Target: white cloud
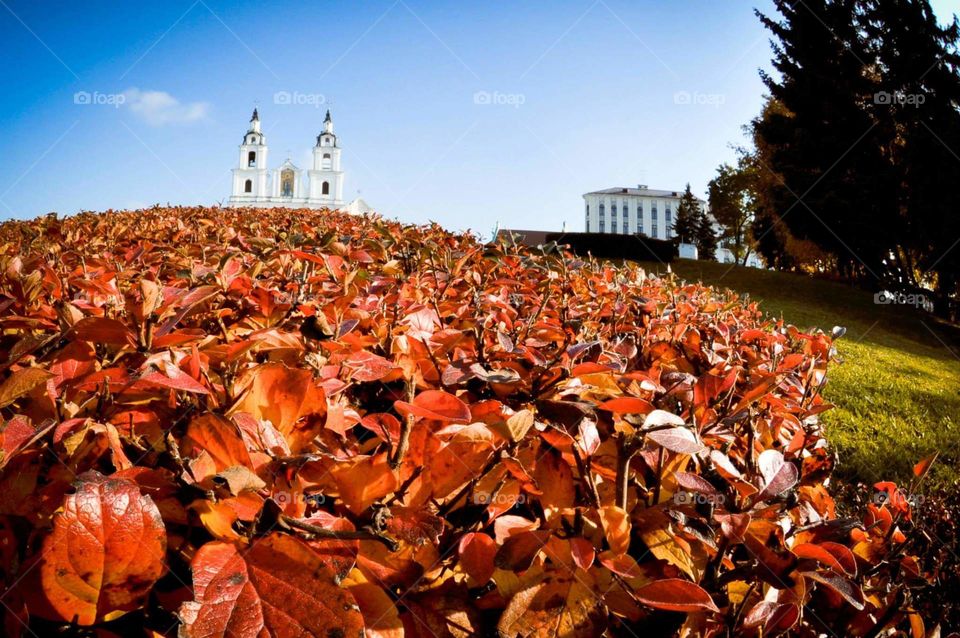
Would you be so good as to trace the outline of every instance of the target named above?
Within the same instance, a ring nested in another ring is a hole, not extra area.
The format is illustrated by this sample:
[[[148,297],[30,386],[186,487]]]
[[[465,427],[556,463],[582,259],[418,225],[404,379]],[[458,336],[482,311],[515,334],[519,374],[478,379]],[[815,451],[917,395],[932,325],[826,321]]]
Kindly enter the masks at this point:
[[[152,126],[161,126],[169,124],[180,124],[196,122],[203,119],[207,116],[210,106],[207,102],[182,103],[176,98],[165,91],[143,90],[136,88],[130,88],[123,92],[123,106]]]

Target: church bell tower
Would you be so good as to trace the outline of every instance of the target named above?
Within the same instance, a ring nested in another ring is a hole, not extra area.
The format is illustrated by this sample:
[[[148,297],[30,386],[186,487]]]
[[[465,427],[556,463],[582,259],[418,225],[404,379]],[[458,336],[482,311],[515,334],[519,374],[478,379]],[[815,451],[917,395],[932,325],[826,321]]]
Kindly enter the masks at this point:
[[[313,150],[313,167],[308,171],[309,185],[309,197],[320,201],[325,205],[331,208],[338,208],[343,205],[342,194],[344,176],[340,166],[340,158],[341,150],[337,137],[334,132],[333,121],[329,110],[327,110],[323,125],[323,130],[317,137],[315,146]]]
[[[257,199],[268,195],[267,147],[265,138],[261,130],[261,126],[258,111],[255,107],[251,118],[248,130],[244,135],[242,142],[239,148],[239,160],[238,167],[233,170],[233,185],[231,203],[236,204],[251,203]]]

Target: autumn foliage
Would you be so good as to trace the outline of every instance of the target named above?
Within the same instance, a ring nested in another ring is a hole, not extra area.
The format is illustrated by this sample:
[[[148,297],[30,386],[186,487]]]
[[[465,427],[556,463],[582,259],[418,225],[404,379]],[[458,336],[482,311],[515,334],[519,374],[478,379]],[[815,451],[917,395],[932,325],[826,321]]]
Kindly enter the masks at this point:
[[[650,635],[655,636],[876,636],[884,626],[924,635],[921,617],[910,611],[910,588],[924,578],[899,529],[912,510],[904,498],[868,503],[857,519],[838,519],[826,486],[834,460],[817,418],[828,406],[820,396],[833,350],[830,336],[765,319],[756,305],[710,288],[650,277],[640,269],[479,241],[430,227],[317,211],[158,208],[4,224],[0,229],[0,445],[0,578],[6,636],[43,635],[86,627],[99,636],[235,636],[409,637]]]

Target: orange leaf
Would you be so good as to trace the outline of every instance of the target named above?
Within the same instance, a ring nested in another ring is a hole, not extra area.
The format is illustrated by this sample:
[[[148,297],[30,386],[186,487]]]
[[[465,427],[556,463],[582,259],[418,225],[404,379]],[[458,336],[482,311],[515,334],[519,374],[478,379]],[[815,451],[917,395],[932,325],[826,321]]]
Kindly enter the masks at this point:
[[[719,612],[708,592],[696,584],[686,580],[673,578],[655,581],[635,590],[635,596],[644,604],[654,608],[672,611],[687,612],[708,611]]]
[[[625,554],[629,548],[631,532],[631,525],[630,518],[627,512],[621,508],[616,506],[607,506],[600,508],[599,513],[603,526],[604,532],[611,550],[615,554]]]
[[[30,367],[22,369],[15,372],[0,385],[0,408],[6,407],[22,396],[27,394],[36,387],[41,385],[54,376],[49,372],[41,368]]]
[[[326,402],[323,390],[314,382],[311,371],[288,367],[281,363],[268,363],[259,366],[245,377],[246,390],[241,398],[228,412],[228,416],[238,412],[245,412],[259,419],[269,420],[285,437],[293,453],[299,452],[310,442],[323,427],[323,418],[326,413]]]
[[[31,612],[51,620],[74,622],[85,626],[114,618],[141,606],[154,583],[163,573],[166,548],[166,532],[159,511],[151,498],[142,494],[134,481],[106,477],[96,472],[82,474],[75,493],[66,497],[62,512],[55,516],[52,533],[44,539],[39,567],[39,587],[29,592],[34,598],[28,604]]]
[[[471,415],[469,407],[457,397],[449,393],[438,390],[427,390],[415,396],[412,403],[401,401],[395,401],[395,407],[402,415],[439,421],[465,424],[471,422]]]
[[[914,475],[918,477],[924,477],[937,458],[940,452],[935,452],[935,453],[923,459],[914,466],[913,471]]]
[[[398,487],[397,477],[388,464],[387,454],[383,453],[374,457],[357,457],[346,462],[340,463],[332,470],[332,474],[339,488],[341,498],[348,509],[355,514],[359,514],[365,510],[378,499],[391,493]]]
[[[359,636],[363,634],[364,621],[352,593],[334,584],[334,574],[305,543],[289,535],[273,533],[254,542],[248,551],[242,552],[237,545],[215,541],[202,546],[192,560],[194,600],[183,604],[179,613],[183,623],[180,635],[186,638],[229,635],[241,638],[265,636]]]
[[[489,581],[495,571],[494,559],[497,553],[497,547],[495,541],[487,534],[471,532],[463,536],[459,543],[458,549],[460,564],[466,573],[479,583],[484,584]]]
[[[213,460],[212,472],[206,471],[200,476],[193,476],[197,481],[201,481],[213,474],[234,466],[251,466],[252,462],[238,427],[232,422],[216,414],[204,414],[192,420],[189,424],[181,444],[181,453],[188,458],[197,457],[203,452]]]

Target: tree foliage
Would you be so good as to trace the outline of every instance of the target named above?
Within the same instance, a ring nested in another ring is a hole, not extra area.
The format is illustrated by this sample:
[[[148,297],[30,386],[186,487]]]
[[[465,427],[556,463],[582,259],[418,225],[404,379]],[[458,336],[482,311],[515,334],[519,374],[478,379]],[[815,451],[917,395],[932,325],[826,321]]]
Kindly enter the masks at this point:
[[[843,276],[880,285],[899,287],[927,287],[940,293],[941,302],[957,296],[960,277],[960,256],[952,249],[960,231],[956,213],[960,200],[955,185],[960,177],[960,163],[951,142],[960,136],[960,57],[957,53],[959,23],[940,26],[927,0],[813,0],[798,3],[776,0],[777,17],[757,14],[774,37],[774,74],[761,74],[772,98],[752,126],[761,173],[756,180],[764,201],[757,216],[763,252],[774,257],[769,261],[796,266],[785,247],[789,238],[810,242],[826,255],[813,260]]]
[[[673,235],[683,243],[695,243],[697,233],[700,210],[700,205],[696,198],[693,194],[689,182],[680,200],[675,215],[673,226]]]
[[[751,185],[756,179],[752,172],[755,167],[742,158],[735,167],[725,163],[718,167],[716,176],[709,182],[708,189],[711,214],[722,229],[720,237],[724,244],[733,254],[736,264],[745,264],[753,249],[752,224],[755,217],[755,204]]]
[[[66,631],[129,636],[437,636],[758,635],[875,635],[884,627],[912,628],[923,622],[905,602],[924,574],[902,543],[912,507],[902,499],[868,502],[856,518],[839,519],[825,484],[835,462],[817,417],[829,407],[819,395],[834,351],[830,336],[773,321],[731,293],[647,276],[642,270],[500,244],[485,246],[469,235],[326,211],[158,208],[0,225],[0,415],[0,544],[5,636],[58,635]]]

